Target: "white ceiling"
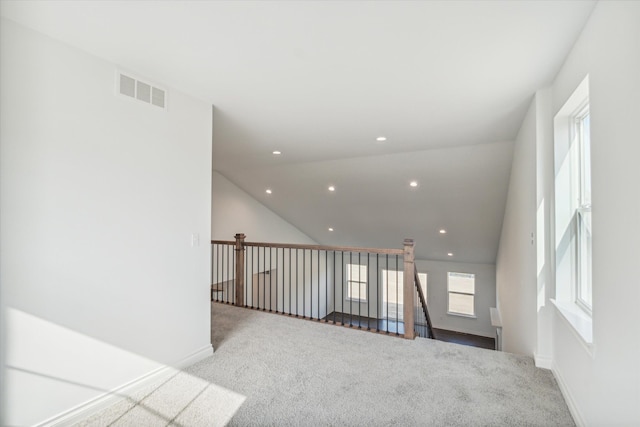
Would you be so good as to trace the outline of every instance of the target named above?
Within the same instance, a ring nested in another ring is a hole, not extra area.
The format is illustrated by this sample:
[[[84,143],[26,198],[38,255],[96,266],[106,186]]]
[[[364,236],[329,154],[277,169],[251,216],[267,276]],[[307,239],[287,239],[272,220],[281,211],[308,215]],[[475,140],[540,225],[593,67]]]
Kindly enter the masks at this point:
[[[214,168],[320,243],[389,247],[399,247],[405,237],[415,238],[417,258],[495,263],[510,173],[512,144],[534,93],[551,82],[591,12],[594,1],[266,2],[194,2],[2,1],[2,15],[120,65],[141,75],[214,104]],[[374,139],[382,134],[389,139],[382,144]],[[420,182],[415,190],[407,184],[414,179]],[[337,186],[334,194],[326,191],[329,184]],[[273,149],[284,152],[280,157],[272,156]]]

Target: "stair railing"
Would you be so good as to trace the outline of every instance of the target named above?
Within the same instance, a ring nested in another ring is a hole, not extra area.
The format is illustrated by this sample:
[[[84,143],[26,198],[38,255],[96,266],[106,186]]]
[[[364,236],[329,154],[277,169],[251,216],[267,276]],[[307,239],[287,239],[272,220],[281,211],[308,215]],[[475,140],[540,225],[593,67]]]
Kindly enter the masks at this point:
[[[390,249],[311,245],[245,242],[245,234],[236,234],[234,241],[212,240],[211,300],[259,310],[266,311],[413,339],[416,334],[415,319],[422,316],[415,307],[420,295],[415,293],[414,241],[405,238],[403,249]],[[426,310],[423,296],[419,304]]]
[[[414,269],[414,275],[416,299],[415,298],[416,304],[415,309],[416,313],[414,325],[416,335],[425,338],[435,339],[432,325],[425,296],[423,292],[417,268],[416,266]]]

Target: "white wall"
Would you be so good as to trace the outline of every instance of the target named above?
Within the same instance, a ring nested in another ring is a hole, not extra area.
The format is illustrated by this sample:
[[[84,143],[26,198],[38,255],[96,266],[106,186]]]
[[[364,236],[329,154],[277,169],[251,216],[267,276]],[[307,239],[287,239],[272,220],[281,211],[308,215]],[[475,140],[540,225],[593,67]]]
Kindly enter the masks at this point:
[[[638,224],[640,205],[637,188],[640,178],[637,120],[640,114],[640,2],[600,2],[553,84],[553,113],[557,112],[588,73],[591,121],[593,228],[593,355],[589,353],[559,313],[554,317],[553,368],[568,394],[580,421],[587,425],[640,425],[640,324],[637,318],[637,310],[640,299],[640,265],[637,258],[640,253],[640,228]]]
[[[501,314],[503,326],[502,350],[536,357],[536,366],[550,368],[551,346],[550,320],[553,315],[550,299],[555,296],[555,285],[552,257],[554,242],[549,236],[553,214],[553,178],[546,175],[544,171],[549,167],[553,168],[553,131],[551,118],[551,90],[547,88],[537,91],[524,119],[514,145],[514,154],[509,189],[496,265],[497,306]]]
[[[179,364],[210,353],[209,248],[211,196],[211,106],[170,89],[168,112],[115,94],[116,66],[3,19],[1,25],[0,49],[1,119],[1,262],[4,368],[2,421],[8,425],[31,425],[58,415],[167,364]],[[204,243],[191,247],[191,233],[199,234]]]
[[[212,217],[211,238],[215,240],[233,240],[236,233],[245,233],[247,241],[256,242],[311,244],[317,244],[316,242],[292,225],[277,215],[219,173],[214,171],[212,189]]]
[[[538,124],[541,134],[539,152],[545,167],[538,167],[538,173],[543,175],[539,182],[544,194],[525,184],[517,189],[528,197],[553,201],[554,195],[551,185],[554,171],[548,131],[552,118],[588,74],[591,123],[593,227],[593,345],[590,349],[559,312],[554,307],[553,316],[543,319],[538,315],[538,326],[549,330],[537,331],[537,337],[550,337],[551,343],[538,342],[538,351],[549,354],[549,361],[577,424],[592,426],[608,425],[623,426],[640,424],[640,323],[637,318],[637,309],[640,298],[640,264],[637,257],[640,252],[640,228],[637,223],[640,206],[637,189],[640,178],[637,120],[640,115],[640,2],[599,2],[551,87],[551,109],[539,108]],[[545,249],[555,240],[553,218],[548,215],[549,207],[544,215]],[[521,224],[515,231],[519,235],[529,232],[530,213],[523,212],[515,221]],[[506,265],[498,260],[498,288],[502,289],[501,277]],[[534,330],[529,324],[518,329],[517,333],[527,334]],[[513,303],[500,292],[501,306]],[[547,283],[547,294],[553,293],[557,284]],[[536,265],[535,259],[520,260],[523,264]],[[536,304],[528,297],[516,296],[528,304]],[[555,260],[555,254],[545,254],[543,260]],[[529,268],[523,268],[518,274],[528,275]],[[547,266],[551,272],[555,266]],[[554,280],[554,275],[546,275]]]
[[[535,97],[526,115],[514,144],[513,157],[508,194],[499,248],[496,260],[497,268],[496,272],[497,306],[500,311],[503,326],[502,345],[503,350],[514,353],[533,355],[536,343],[536,247],[532,234],[536,229],[536,100]]]
[[[537,293],[536,298],[537,316],[537,324],[536,346],[534,356],[537,367],[551,368],[552,346],[552,320],[556,310],[551,303],[551,299],[555,297],[555,274],[554,265],[555,241],[551,238],[555,220],[554,210],[555,201],[554,197],[555,185],[553,174],[545,173],[549,168],[553,168],[554,158],[553,123],[550,119],[553,115],[551,102],[552,92],[551,88],[545,88],[537,91],[535,96],[536,114],[536,254]]]
[[[245,295],[245,303],[249,306],[276,310],[280,312],[315,318],[324,318],[328,313],[327,309],[332,306],[333,293],[332,260],[330,252],[304,249],[274,248],[268,248],[248,246],[245,254],[246,272],[251,279],[245,279],[246,284],[252,283],[254,290],[250,292],[248,286]],[[268,272],[266,281],[263,272]]]
[[[234,184],[221,174],[213,171],[212,190],[212,240],[221,240],[232,241],[236,233],[244,233],[248,242],[284,243],[316,245],[317,243]],[[317,251],[313,255],[312,264],[309,251],[298,251],[298,279],[296,280],[296,270],[295,251],[291,251],[292,260],[290,266],[288,249],[283,257],[280,251],[277,267],[275,250],[264,252],[264,248],[255,249],[246,254],[250,277],[265,271],[276,270],[278,283],[286,288],[286,293],[282,288],[278,288],[278,309],[282,311],[309,315],[312,311],[314,316],[324,317],[327,312],[327,300],[332,301],[333,295],[324,295],[326,287],[321,289],[321,297],[319,302],[317,296],[317,277],[320,272],[320,283],[326,282],[324,260],[321,259],[319,271],[317,261]],[[217,267],[214,259],[214,274],[218,279],[214,278],[214,282],[233,279],[233,272],[225,273],[225,267]],[[308,277],[313,277],[313,287],[314,303],[312,308],[310,296],[312,285]],[[289,285],[290,281],[293,287],[289,301]],[[306,279],[302,280],[303,266]],[[251,304],[251,295],[245,301]],[[261,290],[260,296],[261,300],[265,297]],[[274,286],[273,297],[275,298],[276,290]],[[303,252],[305,258],[303,264]]]
[[[491,264],[480,264],[440,261],[415,260],[419,273],[427,273],[427,303],[430,315],[434,328],[450,330],[495,338],[495,328],[491,324],[489,308],[495,306],[496,296],[496,273],[495,266]],[[476,318],[472,318],[447,314],[447,272],[471,273],[475,275],[475,285],[476,289],[475,304]]]

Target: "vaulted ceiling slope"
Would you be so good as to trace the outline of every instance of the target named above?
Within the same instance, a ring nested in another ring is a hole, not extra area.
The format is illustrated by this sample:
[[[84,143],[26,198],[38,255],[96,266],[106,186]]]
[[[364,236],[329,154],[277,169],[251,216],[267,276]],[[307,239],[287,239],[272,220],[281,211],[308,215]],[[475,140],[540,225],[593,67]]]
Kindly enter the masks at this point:
[[[320,243],[398,247],[405,236],[416,239],[418,258],[491,263],[495,261],[507,191],[511,159],[511,147],[534,92],[550,83],[592,11],[594,1],[254,2],[198,1],[194,2],[4,1],[1,5],[3,16],[116,63],[138,74],[214,104],[214,168]],[[418,187],[408,187],[411,180],[418,181]],[[335,185],[336,192],[327,192],[328,185]]]

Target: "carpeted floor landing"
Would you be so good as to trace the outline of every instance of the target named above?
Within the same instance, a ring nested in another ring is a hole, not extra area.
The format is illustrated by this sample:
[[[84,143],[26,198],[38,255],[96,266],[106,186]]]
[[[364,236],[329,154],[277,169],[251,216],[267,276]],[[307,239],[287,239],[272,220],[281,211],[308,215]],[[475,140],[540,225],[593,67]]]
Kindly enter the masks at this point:
[[[200,362],[133,399],[123,402],[85,421],[81,425],[121,426],[173,425],[178,426],[211,426],[220,425],[247,426],[574,426],[573,420],[551,372],[536,368],[530,358],[427,339],[407,340],[219,304],[212,303],[214,356]]]

